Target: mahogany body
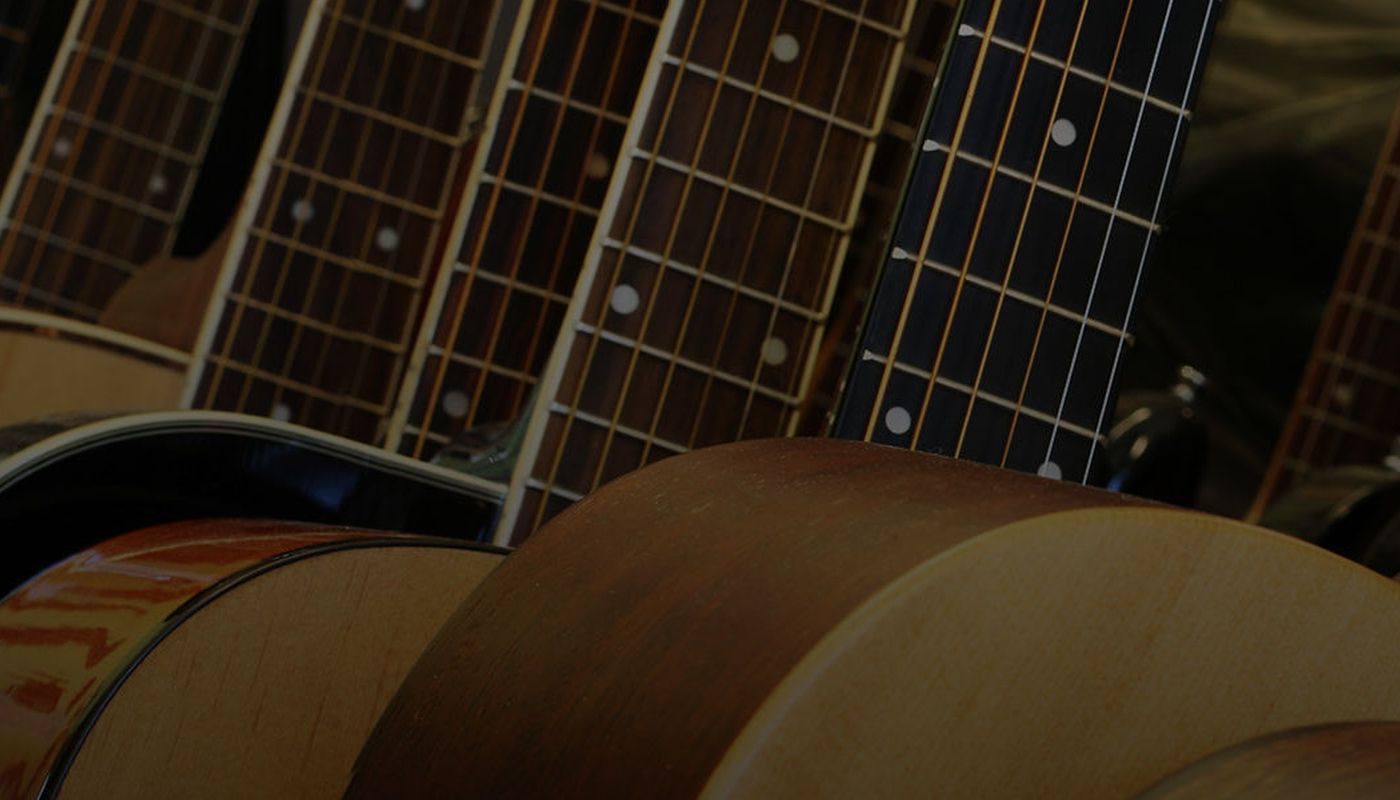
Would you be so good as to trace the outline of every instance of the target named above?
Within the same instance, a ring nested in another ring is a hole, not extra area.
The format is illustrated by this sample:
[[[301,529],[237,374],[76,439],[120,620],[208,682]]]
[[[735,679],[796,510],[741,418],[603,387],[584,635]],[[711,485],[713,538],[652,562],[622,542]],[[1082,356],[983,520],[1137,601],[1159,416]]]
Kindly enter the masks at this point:
[[[980,466],[846,441],[756,441],[698,451],[645,468],[589,496],[531,538],[452,617],[396,695],[362,754],[348,796],[832,796],[1126,796],[1214,750],[1262,733],[1300,725],[1400,712],[1400,586],[1308,545],[1245,525]]]
[[[211,521],[152,528],[106,541],[49,569],[6,597],[0,614],[0,798],[71,796],[137,797],[216,796],[338,796],[357,749],[399,680],[442,620],[501,557],[500,551],[450,540],[286,523]]]

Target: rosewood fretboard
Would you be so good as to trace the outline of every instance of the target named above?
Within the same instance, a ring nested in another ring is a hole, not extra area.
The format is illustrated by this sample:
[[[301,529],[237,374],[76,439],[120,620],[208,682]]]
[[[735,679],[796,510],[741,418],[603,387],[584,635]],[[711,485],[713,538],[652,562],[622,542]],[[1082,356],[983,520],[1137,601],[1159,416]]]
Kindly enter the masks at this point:
[[[1048,0],[1044,2],[972,0],[959,18],[944,75],[922,135],[923,146],[834,429],[835,435],[945,454],[1080,481],[1091,480],[1096,448],[1110,419],[1117,374],[1168,183],[1182,147],[1202,61],[1219,4],[1213,0]]]
[[[1280,493],[1319,468],[1353,464],[1378,465],[1391,450],[1400,429],[1400,110],[1398,106],[1368,189],[1284,431],[1276,447],[1252,513],[1256,518]]]
[[[187,387],[188,405],[271,416],[367,442],[382,441],[456,202],[472,154],[473,122],[484,110],[473,104],[498,25],[514,25],[513,5],[487,1],[322,0],[312,4],[267,141],[239,215]]]
[[[95,322],[118,287],[147,260],[170,253],[256,3],[242,0],[79,0],[25,141],[0,201],[0,301]]]

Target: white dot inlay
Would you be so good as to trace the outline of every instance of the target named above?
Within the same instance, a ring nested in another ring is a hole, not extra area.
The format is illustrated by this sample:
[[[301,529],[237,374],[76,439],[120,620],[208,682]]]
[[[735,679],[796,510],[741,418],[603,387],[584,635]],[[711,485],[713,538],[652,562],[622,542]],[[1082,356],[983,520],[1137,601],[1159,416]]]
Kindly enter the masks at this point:
[[[897,435],[901,435],[909,431],[912,425],[912,418],[909,411],[902,407],[895,406],[887,410],[884,416],[884,421],[885,425],[890,432]]]
[[[278,403],[273,408],[271,414],[271,418],[277,421],[286,422],[291,420],[292,416],[292,410],[288,404],[284,403]]]
[[[416,11],[422,10],[426,5],[426,0],[404,0],[404,4],[409,10]]]
[[[304,197],[295,201],[291,207],[291,216],[295,221],[303,223],[311,221],[314,217],[315,213],[315,209],[312,203]]]
[[[606,177],[610,173],[612,166],[608,158],[598,153],[593,153],[589,158],[586,165],[586,173],[588,177],[595,179]]]
[[[1051,137],[1053,142],[1058,145],[1064,147],[1072,145],[1077,140],[1077,130],[1074,124],[1070,120],[1063,118],[1059,118],[1053,123],[1051,131]]]
[[[1059,465],[1051,461],[1046,461],[1039,466],[1037,470],[1037,475],[1054,480],[1060,480],[1062,477],[1062,471]]]
[[[783,63],[789,63],[796,59],[800,50],[799,41],[792,35],[785,32],[775,37],[772,43],[772,52],[775,59]]]
[[[615,287],[610,298],[610,304],[613,310],[620,314],[626,315],[635,311],[640,305],[640,296],[636,289],[627,284],[622,284]]]
[[[147,184],[147,188],[150,193],[154,195],[160,195],[165,193],[169,187],[168,181],[164,175],[157,173],[150,177]]]
[[[52,154],[56,157],[61,158],[65,158],[71,154],[72,148],[72,141],[66,138],[58,138],[54,143],[52,149]]]
[[[1355,387],[1348,385],[1338,385],[1333,390],[1333,395],[1335,400],[1338,405],[1344,408],[1351,406],[1355,398]]]
[[[445,393],[442,398],[441,403],[443,411],[451,418],[458,419],[465,417],[469,408],[469,399],[465,392],[458,390],[453,390]]]
[[[977,35],[977,31],[971,25],[965,24],[959,25],[958,34],[961,36],[973,36]]]
[[[387,252],[393,252],[398,248],[400,241],[399,233],[395,229],[388,227],[383,227],[376,233],[375,242],[377,247],[381,250]]]
[[[774,366],[778,366],[782,364],[787,360],[789,353],[787,345],[781,340],[775,337],[766,340],[762,349],[762,358],[765,363]]]

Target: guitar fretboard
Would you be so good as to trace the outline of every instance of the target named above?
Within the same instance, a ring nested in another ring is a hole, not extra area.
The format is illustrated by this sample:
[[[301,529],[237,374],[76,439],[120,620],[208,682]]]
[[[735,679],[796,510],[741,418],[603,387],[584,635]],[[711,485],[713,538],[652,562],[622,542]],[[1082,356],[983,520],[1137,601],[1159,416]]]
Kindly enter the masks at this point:
[[[471,124],[480,110],[471,106],[503,4],[489,2],[325,0],[312,4],[275,117],[238,220],[187,387],[189,406],[270,416],[371,443],[381,443],[442,242],[474,136]]]
[[[924,127],[922,149],[834,429],[835,435],[939,453],[1080,481],[1092,479],[1096,447],[1111,412],[1117,373],[1169,179],[1179,156],[1218,3],[1208,0],[1101,0],[1018,3],[983,0],[967,3],[957,25],[941,86]]]
[[[598,228],[579,285],[540,389],[498,537],[520,539],[561,508],[616,475],[693,447],[788,431],[809,382],[810,368],[825,322],[913,9],[903,0],[823,3],[801,3],[681,2],[669,8]]]
[[[170,253],[256,3],[239,0],[79,0],[26,140],[0,201],[0,301],[95,322],[117,288],[146,261]]]
[[[1284,431],[1277,446],[1251,513],[1256,518],[1280,493],[1319,468],[1353,464],[1379,465],[1400,433],[1400,110],[1398,106],[1368,189]]]
[[[438,319],[413,360],[423,369],[406,383],[397,438],[402,453],[427,458],[463,430],[481,424],[515,419],[544,366],[577,281],[665,6],[665,0],[633,0],[625,5],[594,0],[541,0],[535,4],[525,42],[510,78],[498,88],[505,94],[499,120],[482,144],[491,151],[472,201],[463,203],[461,247],[441,279],[447,282],[426,319]]]

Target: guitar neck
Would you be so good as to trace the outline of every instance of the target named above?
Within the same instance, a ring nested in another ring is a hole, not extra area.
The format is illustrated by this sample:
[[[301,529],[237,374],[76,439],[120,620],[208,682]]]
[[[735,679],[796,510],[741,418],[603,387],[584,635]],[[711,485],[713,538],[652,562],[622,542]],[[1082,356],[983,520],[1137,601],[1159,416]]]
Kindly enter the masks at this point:
[[[824,326],[914,8],[904,0],[874,0],[857,5],[822,3],[751,4],[741,9],[698,2],[673,3],[666,16],[583,271],[539,389],[497,539],[519,539],[570,502],[617,475],[686,449],[742,438],[778,435],[790,430],[810,381],[810,370]]]
[[[79,0],[0,202],[0,301],[95,322],[118,287],[143,263],[170,252],[207,147],[256,3],[227,0]]]
[[[428,458],[468,427],[513,419],[519,414],[544,365],[577,281],[644,72],[667,3],[651,0],[623,5],[597,0],[541,0],[535,4],[518,59],[499,86],[501,114],[479,146],[491,154],[461,209],[449,256],[425,318],[438,321],[424,329],[411,362],[422,367],[406,381],[389,443],[405,454]]]
[[[482,110],[476,103],[500,25],[513,32],[510,3],[380,0],[357,4],[314,2],[294,53],[291,69],[236,223],[186,385],[187,406],[250,413],[296,422],[365,442],[382,442],[388,421],[467,170],[472,162],[473,123]]]
[[[1103,440],[1147,258],[1158,233],[1163,200],[1181,150],[1205,52],[1219,4],[1213,0],[1176,0],[1160,3],[1089,0],[1068,10],[1055,3],[1009,3],[981,0],[965,4],[940,84],[921,136],[923,144],[834,427],[834,435],[944,454],[1088,483],[1094,474],[1096,445]]]
[[[1250,514],[1255,519],[1280,493],[1318,469],[1346,464],[1379,464],[1390,451],[1400,430],[1400,105],[1386,137],[1291,411]]]

